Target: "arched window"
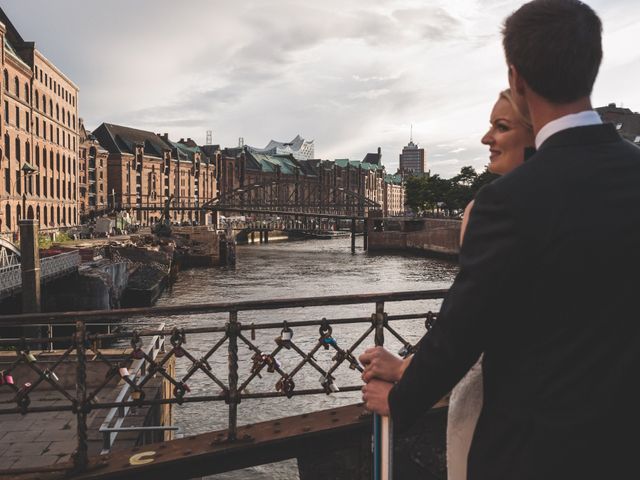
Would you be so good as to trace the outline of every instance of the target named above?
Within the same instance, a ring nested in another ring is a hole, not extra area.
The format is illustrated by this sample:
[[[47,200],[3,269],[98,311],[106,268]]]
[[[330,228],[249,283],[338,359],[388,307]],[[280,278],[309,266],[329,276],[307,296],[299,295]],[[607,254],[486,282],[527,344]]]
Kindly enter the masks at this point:
[[[40,216],[40,206],[38,205],[36,209],[36,217],[39,221],[41,217]]]
[[[46,148],[43,147],[42,150],[42,159],[45,170],[47,169],[47,152]]]
[[[62,172],[65,173],[66,173],[66,157],[64,154],[62,157]]]
[[[5,157],[10,160],[11,149],[9,133],[5,133],[4,138],[4,149]]]
[[[24,88],[25,94],[25,98],[28,103],[30,101],[29,90],[29,84],[25,82]]]
[[[21,219],[21,207],[22,206],[18,205],[16,207],[16,217],[19,222]]]
[[[11,208],[9,204],[7,203],[5,207],[5,211],[6,225],[8,229],[11,229],[12,224],[11,221]],[[6,70],[5,73],[6,75]]]
[[[71,126],[71,120],[69,112],[67,112],[67,123],[70,128]]]
[[[40,165],[40,150],[36,145],[35,152],[35,163],[38,168]]]
[[[57,223],[59,226],[61,217],[60,214],[60,208],[58,205],[57,210]]]
[[[19,138],[16,138],[15,141],[15,152],[16,156],[15,157],[18,162],[20,162],[21,156],[21,147]]]
[[[54,224],[54,208],[52,205],[50,208],[50,225],[53,226]]]
[[[19,80],[17,76],[15,76],[14,79],[14,84],[15,94],[18,98],[20,97]]]
[[[9,75],[7,69],[4,69],[4,86],[6,91],[10,90],[9,89]]]
[[[25,143],[25,159],[27,163],[30,163],[30,144],[27,140]]]
[[[56,102],[56,119],[59,120],[60,114],[59,106]]]
[[[73,121],[73,128],[75,131],[76,125],[75,113],[72,117]]]
[[[54,168],[54,154],[52,149],[49,153],[50,161],[50,168],[53,172]]]
[[[36,109],[38,109],[40,108],[39,103],[39,95],[37,90],[35,90],[34,99],[35,97],[35,105]]]
[[[43,207],[43,225],[45,225],[45,227],[48,223],[48,217],[47,212],[48,214],[48,210],[45,205],[45,207]]]
[[[53,116],[53,103],[51,99],[49,101],[49,115],[52,116]]]
[[[47,114],[46,113],[47,111],[46,104],[46,98],[45,94],[42,94],[42,107],[43,113]]]

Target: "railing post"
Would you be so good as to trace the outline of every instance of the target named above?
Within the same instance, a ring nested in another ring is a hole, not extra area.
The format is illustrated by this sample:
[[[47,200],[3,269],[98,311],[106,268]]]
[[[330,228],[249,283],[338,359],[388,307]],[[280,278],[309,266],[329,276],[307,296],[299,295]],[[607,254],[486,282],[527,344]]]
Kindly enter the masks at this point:
[[[83,320],[76,321],[76,343],[77,365],[76,394],[76,409],[78,446],[73,458],[76,471],[82,471],[86,469],[88,464],[88,441],[87,420],[86,397],[86,351],[85,347],[86,335],[86,326]]]
[[[373,414],[373,480],[392,480],[393,446],[393,429],[390,417]],[[375,330],[375,346],[384,346],[384,331],[385,321],[384,302],[376,302],[376,312],[374,316]]]
[[[238,346],[237,342],[239,326],[237,319],[237,311],[229,311],[229,323],[227,324],[228,346],[228,377],[229,385],[228,400],[229,410],[228,433],[228,440],[232,441],[236,440],[237,434],[237,409],[239,401],[238,386]]]

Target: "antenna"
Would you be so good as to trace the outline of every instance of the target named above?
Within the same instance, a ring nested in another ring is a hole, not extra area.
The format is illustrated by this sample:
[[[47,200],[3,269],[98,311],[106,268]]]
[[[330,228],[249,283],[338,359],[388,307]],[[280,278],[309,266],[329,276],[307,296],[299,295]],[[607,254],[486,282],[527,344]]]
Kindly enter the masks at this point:
[[[212,130],[207,130],[206,133],[206,145],[212,145]]]
[[[410,132],[410,143],[413,143],[412,130],[412,125],[411,123]]]
[[[244,145],[244,139],[243,137],[239,137],[238,142],[238,147],[243,147]]]

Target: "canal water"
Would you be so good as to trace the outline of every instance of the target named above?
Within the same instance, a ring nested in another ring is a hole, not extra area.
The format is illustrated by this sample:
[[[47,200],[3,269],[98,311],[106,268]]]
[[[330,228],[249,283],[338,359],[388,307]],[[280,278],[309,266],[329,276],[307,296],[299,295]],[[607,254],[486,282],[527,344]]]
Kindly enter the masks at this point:
[[[408,255],[369,254],[359,249],[352,255],[350,251],[350,239],[344,238],[332,240],[314,240],[239,246],[237,252],[237,265],[233,268],[194,269],[181,272],[177,281],[159,300],[158,306],[230,301],[274,299],[444,288],[449,287],[457,270],[456,263]],[[238,410],[239,425],[360,402],[360,394],[356,392],[342,392],[333,394],[242,401]],[[375,309],[375,304],[364,305],[325,307],[259,312],[239,312],[238,320],[244,324],[280,321],[333,319],[371,316]],[[226,428],[229,410],[224,402],[209,403],[190,403],[174,407],[174,424],[181,428],[184,435],[188,435]],[[286,461],[208,477],[217,480],[236,480],[250,478],[260,480],[298,479],[296,460]],[[208,314],[158,319],[169,325],[194,326],[225,325],[227,314]],[[187,337],[185,346],[194,357],[201,358],[222,336],[218,334],[201,334]],[[387,303],[385,310],[390,314],[435,311],[439,308],[439,301]],[[334,326],[333,336],[342,348],[348,348],[367,328],[366,324]],[[221,389],[200,371],[188,383],[193,395],[218,395]],[[394,322],[394,327],[413,344],[424,332],[424,320]],[[319,339],[318,327],[294,329],[294,341],[307,353]],[[295,376],[296,388],[320,388],[320,373],[307,365]],[[227,344],[210,358],[212,373],[227,383]],[[263,369],[262,379],[256,378],[248,387],[251,393],[273,391],[278,376]],[[274,341],[280,330],[256,330],[255,344],[264,352],[271,352],[276,346]],[[337,387],[360,384],[359,374],[344,365],[335,372]],[[240,384],[250,375],[252,352],[240,344]],[[290,371],[301,359],[293,350],[284,350],[277,356],[284,371]],[[321,349],[315,355],[317,362],[327,370],[331,364],[332,352]],[[184,356],[176,362],[177,375],[184,375],[190,366]],[[355,352],[356,356],[374,342],[371,335]],[[401,346],[387,334],[385,338],[390,348],[397,350]]]

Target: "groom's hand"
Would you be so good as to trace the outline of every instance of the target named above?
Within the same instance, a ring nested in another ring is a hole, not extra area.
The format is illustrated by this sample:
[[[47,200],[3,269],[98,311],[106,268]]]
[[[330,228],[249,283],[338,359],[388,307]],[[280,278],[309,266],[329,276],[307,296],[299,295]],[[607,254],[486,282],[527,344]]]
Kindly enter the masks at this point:
[[[408,359],[403,360],[382,347],[377,346],[367,349],[364,353],[360,355],[359,360],[365,367],[362,375],[362,379],[366,384],[375,378],[388,382],[396,382],[400,380],[404,371],[410,360]]]
[[[383,381],[374,379],[362,387],[362,397],[365,408],[369,411],[385,416],[389,416],[390,414],[388,399],[389,392],[393,386],[393,383]]]

